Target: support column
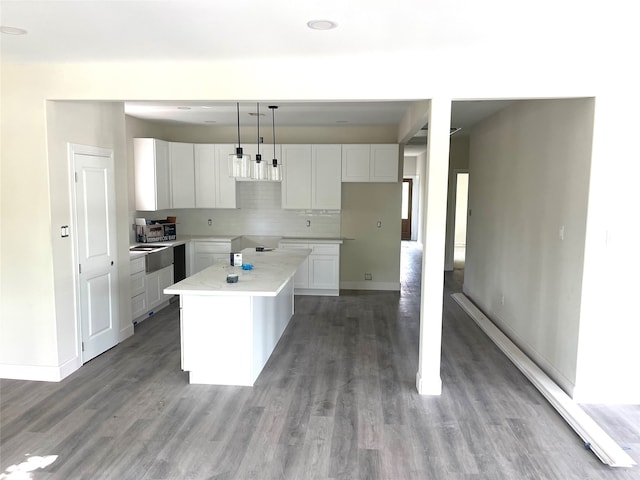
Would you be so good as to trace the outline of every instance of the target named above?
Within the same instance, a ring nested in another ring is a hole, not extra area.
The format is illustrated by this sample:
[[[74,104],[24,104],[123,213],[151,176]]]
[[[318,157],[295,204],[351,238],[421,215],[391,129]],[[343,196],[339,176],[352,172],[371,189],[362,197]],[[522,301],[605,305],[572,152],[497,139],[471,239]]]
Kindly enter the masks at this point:
[[[419,365],[416,381],[417,391],[423,395],[440,395],[442,390],[442,382],[440,377],[443,303],[445,243],[449,156],[449,150],[451,114],[451,100],[447,98],[437,98],[431,100],[429,116],[426,169],[426,189],[424,197],[424,232],[421,295],[420,335],[419,352]]]

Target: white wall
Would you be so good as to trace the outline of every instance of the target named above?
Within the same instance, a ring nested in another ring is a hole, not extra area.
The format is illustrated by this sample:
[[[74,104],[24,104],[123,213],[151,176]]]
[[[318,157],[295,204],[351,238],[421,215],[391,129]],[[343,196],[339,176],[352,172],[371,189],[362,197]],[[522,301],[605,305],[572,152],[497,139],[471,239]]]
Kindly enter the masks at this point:
[[[420,195],[420,178],[418,175],[418,156],[405,156],[403,160],[403,166],[402,177],[405,179],[412,179],[412,186],[411,225],[411,241],[417,241],[419,235],[420,223],[419,225],[420,205],[419,201]]]
[[[455,239],[456,194],[456,181],[457,173],[463,171],[468,171],[469,161],[469,135],[455,135],[451,137],[450,146],[448,186],[447,205],[447,224],[445,246],[445,270],[449,271],[453,270]]]
[[[398,82],[396,69],[384,66],[413,62],[415,55],[379,52],[357,57],[256,59],[234,61],[186,62],[142,62],[3,64],[0,70],[1,136],[0,209],[3,227],[0,233],[0,286],[2,299],[0,303],[0,364],[19,362],[23,365],[56,365],[59,358],[56,340],[58,320],[55,309],[53,235],[59,227],[51,218],[50,172],[60,167],[48,158],[47,127],[45,106],[47,100],[117,101],[126,100],[252,100],[262,98],[281,100],[399,100],[426,99],[442,96],[455,99],[605,96],[620,89],[620,81],[629,77],[629,72],[622,72],[614,78],[609,74],[610,68],[618,72],[628,63],[619,44],[613,44],[610,52],[604,44],[600,55],[568,60],[566,55],[552,60],[542,53],[535,56],[513,56],[506,64],[502,55],[467,55],[464,62],[451,63],[451,51],[424,58],[413,75]],[[256,76],[252,75],[228,76],[229,71],[271,71],[274,75]],[[619,140],[609,136],[602,140],[602,150]],[[629,80],[627,92],[633,93],[637,81]],[[484,71],[484,75],[470,78],[468,71]],[[612,118],[605,116],[604,121],[620,126]],[[23,251],[30,255],[17,255]]]
[[[344,183],[342,189],[342,235],[347,238],[341,248],[340,277],[341,287],[351,289],[400,290],[401,214],[401,183]],[[364,273],[372,273],[372,281],[365,281]],[[381,221],[381,228],[377,227],[377,221]]]
[[[637,293],[640,289],[640,256],[635,253],[639,230],[638,219],[640,164],[638,157],[637,135],[628,127],[636,123],[635,117],[640,107],[640,100],[634,91],[640,79],[627,78],[632,88],[626,91],[622,87],[614,96],[596,99],[592,164],[589,181],[590,187],[588,199],[589,205],[582,285],[577,377],[574,397],[577,401],[593,403],[623,403],[640,404],[640,385],[635,367],[638,362],[638,350],[640,346],[640,316],[637,309]]]
[[[424,224],[425,226],[424,208],[419,208],[425,205],[426,187],[427,183],[426,170],[427,155],[426,152],[416,157],[416,166],[418,181],[418,194],[414,199],[419,205],[418,213],[417,236],[416,241],[423,246],[424,243]]]
[[[13,184],[3,185],[4,195],[9,188],[15,200],[15,209],[23,216],[20,234],[11,237],[11,241],[16,241],[13,258],[3,257],[3,266],[13,264],[12,282],[3,281],[2,326],[0,353],[1,372],[6,377],[60,379],[78,367],[80,361],[75,306],[73,244],[75,232],[72,227],[71,237],[62,238],[59,231],[62,225],[73,225],[70,197],[70,173],[67,144],[73,143],[113,149],[115,162],[117,229],[118,278],[121,286],[119,302],[122,335],[126,335],[130,319],[130,297],[127,293],[129,278],[128,238],[126,233],[127,203],[127,166],[124,145],[124,116],[122,103],[62,102],[47,102],[41,118],[47,120],[47,147],[42,157],[25,157],[37,163],[45,159],[45,171],[48,175],[48,186],[38,186],[42,166],[23,164],[19,178],[24,179],[27,185]],[[31,141],[21,142],[21,148],[28,152],[32,150]],[[29,266],[32,256],[38,259],[34,268]],[[38,245],[31,248],[29,244],[39,239]],[[45,259],[50,256],[50,266]],[[49,198],[41,198],[44,192]]]
[[[517,102],[479,124],[471,133],[469,166],[470,170],[468,236],[465,267],[464,292],[570,394],[575,385],[580,321],[580,308],[593,123],[593,99],[543,100]],[[564,240],[559,237],[562,229]]]
[[[456,176],[457,181],[455,193],[456,197],[454,231],[454,246],[457,247],[466,245],[466,228],[468,192],[468,173],[457,173]]]

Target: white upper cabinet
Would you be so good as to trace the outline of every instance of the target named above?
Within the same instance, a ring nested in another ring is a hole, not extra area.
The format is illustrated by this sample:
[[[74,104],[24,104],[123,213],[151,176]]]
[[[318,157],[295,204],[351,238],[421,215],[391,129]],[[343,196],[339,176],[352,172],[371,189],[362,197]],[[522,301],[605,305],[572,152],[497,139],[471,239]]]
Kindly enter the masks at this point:
[[[369,182],[370,158],[370,145],[366,144],[346,144],[342,146],[342,182]]]
[[[399,146],[395,144],[347,144],[342,146],[342,182],[399,182]]]
[[[371,151],[370,176],[370,182],[399,182],[399,144],[371,144]]]
[[[194,151],[195,179],[195,208],[216,208],[216,195],[215,150],[215,145],[211,144],[194,144]]]
[[[308,145],[282,145],[283,178],[282,183],[282,209],[341,209],[341,145],[330,144],[324,145]]]
[[[342,149],[340,144],[324,144],[320,145],[312,145],[311,204],[311,209],[325,209],[329,210],[333,209],[337,210],[341,208],[341,180],[342,166],[341,153]]]
[[[194,154],[194,145],[191,143],[181,143],[169,142],[169,159],[171,178],[171,208],[195,208],[195,177]]]
[[[136,210],[145,211],[152,211],[170,209],[170,177],[168,151],[168,142],[151,138],[134,138],[134,158]]]
[[[236,180],[229,175],[228,159],[229,154],[235,153],[235,144],[215,144],[215,163],[214,167],[215,173],[215,208],[228,208],[232,209],[236,208]]]
[[[312,150],[311,145],[303,144],[304,145],[289,144],[282,146],[282,166],[283,170],[282,191],[282,209],[311,209],[311,162]]]

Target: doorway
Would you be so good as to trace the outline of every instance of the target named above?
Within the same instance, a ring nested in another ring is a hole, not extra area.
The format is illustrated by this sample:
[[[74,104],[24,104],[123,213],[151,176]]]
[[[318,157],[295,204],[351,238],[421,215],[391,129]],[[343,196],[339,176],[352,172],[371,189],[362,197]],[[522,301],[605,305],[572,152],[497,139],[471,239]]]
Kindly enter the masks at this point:
[[[409,178],[404,178],[402,185],[402,205],[401,240],[411,240],[412,236],[412,202],[413,180]]]
[[[463,269],[465,264],[466,248],[467,226],[468,198],[469,172],[456,172],[456,188],[454,230],[454,269]]]
[[[72,180],[72,203],[74,223],[71,234],[76,238],[74,243],[76,282],[76,316],[78,324],[80,350],[82,364],[116,345],[118,341],[118,291],[114,165],[113,152],[102,148],[69,144],[68,148]]]

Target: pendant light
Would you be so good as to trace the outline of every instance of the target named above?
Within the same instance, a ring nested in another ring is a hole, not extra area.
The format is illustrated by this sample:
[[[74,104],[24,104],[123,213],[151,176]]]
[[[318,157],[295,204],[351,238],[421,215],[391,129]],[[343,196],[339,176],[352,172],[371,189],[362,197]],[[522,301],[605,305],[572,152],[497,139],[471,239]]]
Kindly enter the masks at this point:
[[[273,142],[273,146],[274,152],[271,166],[269,168],[269,179],[273,181],[282,181],[282,166],[278,164],[278,161],[276,157],[275,127],[275,110],[279,107],[271,104],[268,108],[272,110],[272,124]]]
[[[260,146],[261,142],[260,131],[260,116],[259,103],[257,103],[256,118],[257,116],[257,153],[255,157],[255,161],[251,161],[252,167],[252,178],[255,180],[268,180],[268,172],[267,167],[262,160],[262,156],[260,153]]]
[[[249,155],[243,154],[243,150],[240,143],[240,125],[239,106],[239,102],[236,103],[237,115],[238,145],[234,154],[230,154],[228,158],[229,172],[229,177],[240,178],[249,178],[250,174],[249,169],[250,160]]]

